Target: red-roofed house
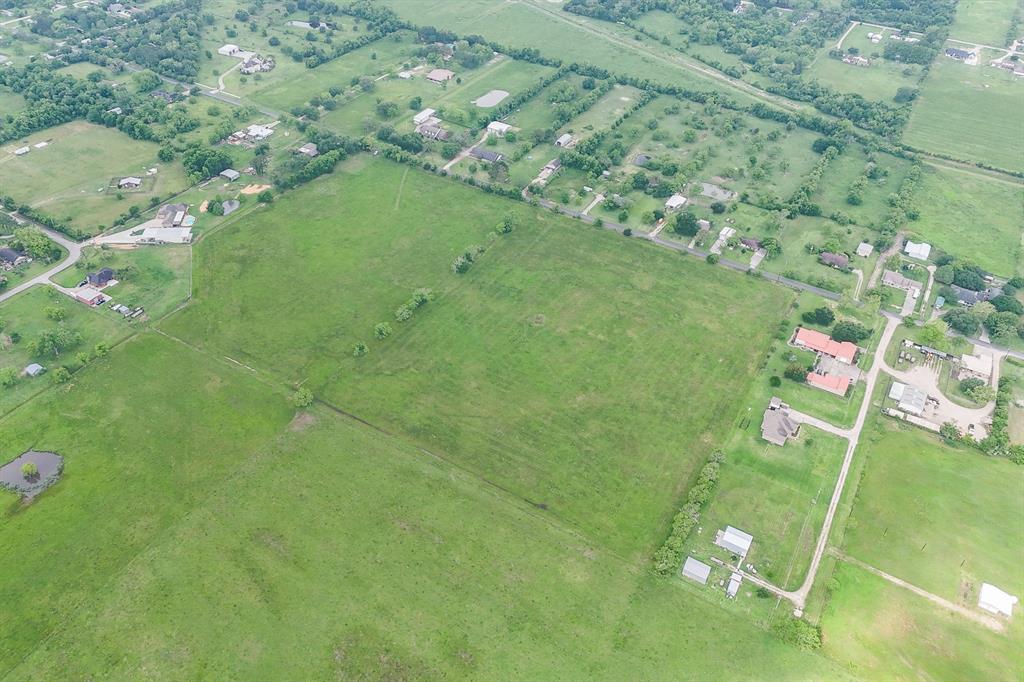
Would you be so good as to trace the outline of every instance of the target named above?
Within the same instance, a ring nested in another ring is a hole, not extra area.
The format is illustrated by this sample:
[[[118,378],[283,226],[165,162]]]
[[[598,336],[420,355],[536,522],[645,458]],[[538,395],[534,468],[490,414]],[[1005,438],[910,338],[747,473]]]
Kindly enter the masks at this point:
[[[845,376],[833,375],[825,375],[812,372],[806,376],[808,384],[840,396],[845,396],[850,384],[850,378]]]
[[[834,340],[829,336],[821,332],[801,327],[797,329],[793,341],[794,345],[825,354],[835,358],[839,361],[848,364],[853,364],[857,351],[857,346],[851,342],[839,342]]]

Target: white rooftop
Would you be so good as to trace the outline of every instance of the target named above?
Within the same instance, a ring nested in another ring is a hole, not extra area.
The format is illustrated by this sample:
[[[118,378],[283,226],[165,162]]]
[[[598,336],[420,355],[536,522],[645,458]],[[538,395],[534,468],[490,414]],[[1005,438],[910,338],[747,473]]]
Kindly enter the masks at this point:
[[[726,528],[716,540],[716,544],[744,557],[748,551],[753,540],[753,537],[747,533],[728,525]]]
[[[978,606],[983,609],[997,615],[1004,615],[1008,617],[1012,616],[1012,611],[1013,607],[1018,601],[1018,597],[1009,594],[991,584],[982,583],[979,598]]]
[[[413,122],[418,125],[424,122],[430,118],[436,113],[435,109],[431,108],[427,108],[417,113],[413,118]]]
[[[711,570],[710,566],[700,561],[688,556],[684,564],[682,572],[684,576],[692,579],[702,584],[706,584]]]
[[[856,250],[856,254],[862,257],[866,257],[870,256],[873,251],[873,245],[867,242],[863,242],[858,245]]]
[[[984,354],[982,355],[971,355],[963,354],[961,357],[961,365],[966,369],[974,373],[985,376],[991,376],[993,367],[993,359],[991,355]]]
[[[506,123],[498,121],[493,121],[487,125],[487,130],[498,133],[502,133],[506,132],[510,130],[512,126]]]
[[[673,209],[679,208],[683,206],[687,203],[687,199],[682,195],[678,193],[675,193],[666,200],[665,204],[666,208]]]
[[[918,243],[908,240],[903,250],[909,257],[921,260],[927,260],[931,250],[931,245],[927,243]]]

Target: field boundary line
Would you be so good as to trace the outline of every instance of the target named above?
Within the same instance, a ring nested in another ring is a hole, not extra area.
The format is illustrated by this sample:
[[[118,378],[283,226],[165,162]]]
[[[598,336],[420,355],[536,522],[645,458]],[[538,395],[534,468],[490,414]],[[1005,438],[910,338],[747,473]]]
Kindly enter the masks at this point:
[[[884,579],[893,584],[903,588],[944,608],[988,628],[998,632],[1005,632],[1005,625],[997,619],[979,613],[934,594],[846,554],[833,546],[828,552],[841,561],[857,567]]]

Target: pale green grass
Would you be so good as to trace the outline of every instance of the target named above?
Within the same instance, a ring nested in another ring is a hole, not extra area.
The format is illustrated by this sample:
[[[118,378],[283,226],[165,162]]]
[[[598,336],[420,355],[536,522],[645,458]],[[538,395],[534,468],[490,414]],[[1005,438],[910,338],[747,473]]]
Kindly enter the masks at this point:
[[[37,132],[24,140],[9,143],[0,150],[0,173],[4,178],[4,192],[11,195],[18,203],[26,203],[56,218],[67,220],[75,227],[91,233],[98,231],[98,224],[106,225],[133,205],[148,209],[150,197],[166,196],[189,186],[180,162],[162,163],[157,160],[158,143],[134,140],[115,129],[78,121]],[[124,200],[118,200],[116,185],[111,188],[111,182],[128,175],[146,178],[142,190],[122,192]],[[50,144],[20,157],[12,156],[13,149],[24,144],[32,145],[45,141]],[[147,176],[146,171],[155,167],[160,171],[154,176]]]
[[[1024,83],[1007,71],[983,65],[969,66],[939,55],[923,85],[904,135],[904,142],[927,151],[941,153],[974,162],[980,162],[1015,171],[1024,170],[1024,137],[1021,133],[1019,122],[1020,103],[1024,97]]]
[[[998,47],[1009,46],[1005,43],[1014,10],[1020,6],[1019,0],[958,0],[955,20],[950,29],[949,37],[959,40],[978,43]]]
[[[751,374],[769,330],[791,298],[783,290],[504,200],[402,166],[360,158],[338,177],[327,177],[275,203],[274,207],[196,246],[195,304],[166,322],[166,329],[196,344],[292,381],[302,381],[337,405],[484,475],[627,553],[645,555],[658,541],[684,480],[707,455],[734,407],[733,394]],[[520,228],[499,240],[467,276],[457,277],[448,269],[452,259],[471,243],[487,243],[486,233],[508,210],[519,216]],[[438,297],[404,324],[394,323],[393,312],[416,287],[431,287]],[[391,320],[396,334],[383,342],[373,340],[374,324]],[[705,296],[731,311],[727,321],[709,313]],[[370,344],[369,356],[354,360],[351,349],[357,341]],[[265,287],[280,272],[288,272],[288,286]],[[712,347],[703,342],[709,333],[720,339]],[[681,296],[680,288],[704,293]]]
[[[907,228],[941,249],[962,259],[972,261],[997,275],[1008,277],[1024,272],[1024,260],[1021,255],[1022,241],[1024,237],[1024,186],[1010,182],[982,178],[959,170],[926,166],[915,201],[920,213],[919,220],[908,223]]]

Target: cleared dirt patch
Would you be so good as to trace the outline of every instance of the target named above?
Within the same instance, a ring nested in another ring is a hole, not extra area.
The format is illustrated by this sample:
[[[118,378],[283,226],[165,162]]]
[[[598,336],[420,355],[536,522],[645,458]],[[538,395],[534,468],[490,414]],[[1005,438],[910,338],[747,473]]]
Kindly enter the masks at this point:
[[[257,194],[260,192],[271,188],[271,185],[265,184],[250,184],[240,190],[240,193],[246,195]]]

